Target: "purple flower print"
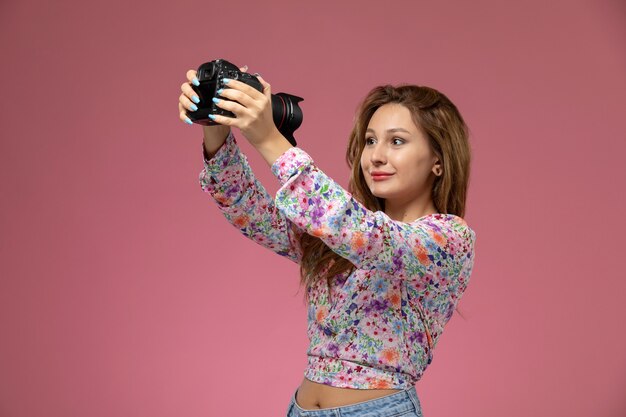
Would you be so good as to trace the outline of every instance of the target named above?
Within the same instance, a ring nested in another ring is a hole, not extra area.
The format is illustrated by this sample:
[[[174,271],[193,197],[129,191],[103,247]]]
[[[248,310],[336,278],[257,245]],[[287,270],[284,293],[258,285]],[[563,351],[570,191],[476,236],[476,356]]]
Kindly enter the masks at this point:
[[[337,355],[339,350],[339,346],[335,343],[329,343],[329,345],[327,347],[328,352],[333,355]]]

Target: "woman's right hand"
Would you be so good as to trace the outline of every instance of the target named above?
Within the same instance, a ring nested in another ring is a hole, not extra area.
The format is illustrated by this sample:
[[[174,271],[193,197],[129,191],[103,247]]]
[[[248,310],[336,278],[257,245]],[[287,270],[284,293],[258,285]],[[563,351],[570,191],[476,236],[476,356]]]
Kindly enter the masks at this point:
[[[181,89],[182,93],[179,97],[179,116],[180,120],[191,125],[194,123],[188,118],[187,110],[192,111],[198,110],[196,105],[199,101],[199,98],[191,86],[192,82],[196,87],[199,83],[196,77],[198,71],[191,69],[186,72],[187,81],[181,85]],[[204,133],[204,146],[209,156],[212,156],[221,146],[230,132],[230,127],[225,125],[215,124],[217,125],[206,126],[202,125]],[[239,71],[246,72],[248,68],[244,66]]]

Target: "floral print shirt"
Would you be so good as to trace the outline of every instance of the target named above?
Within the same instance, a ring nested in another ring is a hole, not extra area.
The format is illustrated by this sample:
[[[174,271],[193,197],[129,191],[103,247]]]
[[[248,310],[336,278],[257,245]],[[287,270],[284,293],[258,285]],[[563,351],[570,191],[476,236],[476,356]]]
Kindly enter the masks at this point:
[[[338,274],[329,288],[325,279],[307,289],[309,295],[307,332],[310,343],[307,353],[308,363],[303,376],[312,381],[337,387],[360,389],[404,389],[414,386],[432,360],[436,344],[469,282],[474,260],[475,233],[462,218],[449,214],[429,214],[409,223],[394,221],[381,211],[373,212],[367,209],[348,192],[314,165],[312,158],[302,148],[292,147],[279,156],[271,168],[281,185],[275,197],[271,197],[254,175],[232,132],[211,160],[204,152],[204,168],[198,177],[202,190],[210,194],[227,220],[245,236],[291,261],[299,263],[302,254],[297,243],[301,233],[308,233],[321,239],[334,251],[354,264],[356,268],[349,276]]]

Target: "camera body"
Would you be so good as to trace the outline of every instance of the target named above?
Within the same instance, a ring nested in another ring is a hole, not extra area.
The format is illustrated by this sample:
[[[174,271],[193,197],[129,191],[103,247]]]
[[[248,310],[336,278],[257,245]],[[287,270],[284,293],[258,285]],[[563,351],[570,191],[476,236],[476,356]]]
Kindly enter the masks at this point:
[[[202,64],[197,71],[197,78],[200,86],[190,85],[201,101],[197,103],[198,111],[187,111],[188,117],[195,123],[207,126],[219,124],[208,118],[210,114],[228,117],[237,117],[231,112],[220,108],[212,101],[212,97],[217,97],[217,90],[229,87],[223,82],[224,78],[237,80],[251,86],[262,93],[263,87],[256,76],[239,71],[238,67],[222,58]],[[302,98],[285,93],[272,94],[273,120],[278,129],[289,141],[293,146],[297,145],[292,133],[302,124],[302,112],[298,105]],[[221,96],[221,100],[229,100]]]
[[[196,87],[192,83],[192,88],[197,92],[200,98],[201,102],[206,101],[208,114],[222,115],[228,117],[236,117],[232,112],[219,108],[212,100],[213,97],[217,97],[217,91],[222,88],[227,88],[226,84],[222,83],[224,79],[234,79],[249,85],[259,91],[263,91],[262,84],[258,81],[257,77],[247,73],[241,72],[236,66],[229,62],[221,59],[202,64],[197,71],[197,75],[200,85]],[[209,122],[205,124],[201,120],[199,123],[205,125],[211,125],[218,124],[208,119]],[[219,98],[223,100],[229,100],[223,97]]]

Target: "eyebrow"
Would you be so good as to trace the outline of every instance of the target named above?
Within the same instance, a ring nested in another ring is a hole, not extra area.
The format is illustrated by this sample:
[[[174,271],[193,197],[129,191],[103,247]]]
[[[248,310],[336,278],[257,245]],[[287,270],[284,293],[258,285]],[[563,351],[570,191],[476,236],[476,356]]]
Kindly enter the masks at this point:
[[[405,129],[401,128],[390,128],[392,129],[387,129],[386,132],[390,133],[401,132],[410,133],[408,134],[412,133],[410,132]],[[375,133],[375,131],[373,129],[369,128],[366,131],[366,132],[370,132]]]

